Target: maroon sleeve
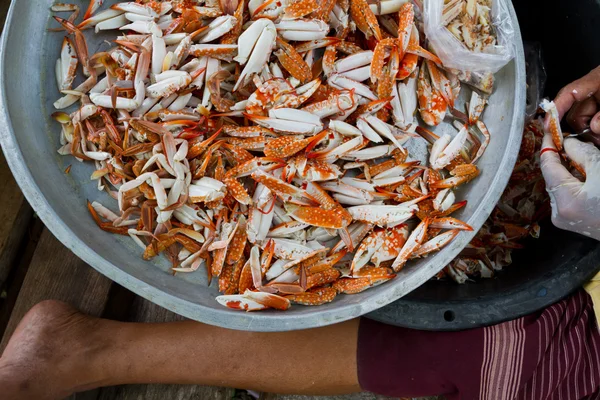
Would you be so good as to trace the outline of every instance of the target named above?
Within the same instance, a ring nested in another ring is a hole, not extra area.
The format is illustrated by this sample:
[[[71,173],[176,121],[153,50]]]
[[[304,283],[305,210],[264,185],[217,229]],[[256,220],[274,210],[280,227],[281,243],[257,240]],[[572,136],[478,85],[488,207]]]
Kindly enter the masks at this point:
[[[358,376],[361,387],[365,390],[385,395],[413,397],[444,394],[450,400],[458,396],[459,390],[462,399],[478,398],[479,382],[482,360],[483,335],[480,329],[457,332],[438,332],[420,331],[391,326],[364,318],[360,322],[358,341]]]
[[[508,400],[515,399],[529,400],[562,398],[567,399],[600,398],[600,336],[592,302],[587,294],[582,290],[538,313],[492,326],[457,332],[430,332],[394,327],[363,318],[359,328],[357,358],[359,383],[364,390],[395,397],[414,397],[444,394],[448,400],[459,399]]]

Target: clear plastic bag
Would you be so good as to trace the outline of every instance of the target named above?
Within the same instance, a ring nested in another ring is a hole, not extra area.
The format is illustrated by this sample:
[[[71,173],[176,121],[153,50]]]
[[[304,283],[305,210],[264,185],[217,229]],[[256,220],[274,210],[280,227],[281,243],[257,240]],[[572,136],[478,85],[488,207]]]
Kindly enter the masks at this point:
[[[468,72],[490,72],[495,73],[508,63],[515,56],[515,46],[514,41],[515,33],[514,28],[508,8],[504,0],[492,0],[491,16],[493,29],[497,38],[497,44],[481,53],[471,51],[449,31],[442,21],[442,14],[444,7],[444,0],[424,0],[424,22],[425,32],[433,49],[446,67]]]

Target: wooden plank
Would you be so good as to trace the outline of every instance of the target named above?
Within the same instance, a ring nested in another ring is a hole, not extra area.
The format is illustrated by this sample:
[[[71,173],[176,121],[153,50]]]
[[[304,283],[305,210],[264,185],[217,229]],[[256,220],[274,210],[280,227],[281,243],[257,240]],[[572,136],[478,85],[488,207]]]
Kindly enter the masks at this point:
[[[0,287],[3,286],[12,269],[17,263],[18,250],[22,242],[26,235],[29,224],[33,215],[33,211],[26,201],[13,177],[11,172],[3,155],[0,153]],[[0,19],[2,10],[0,6]]]
[[[46,299],[62,300],[91,315],[100,316],[104,309],[112,282],[86,264],[61,244],[48,230],[44,229],[24,281],[0,346],[1,353],[15,328],[26,312],[39,302]]]
[[[233,399],[234,389],[201,386],[197,385],[162,385],[133,385],[103,388],[100,393],[98,400],[132,400],[136,399],[151,400],[176,399],[228,400]],[[140,297],[136,297],[132,304],[130,314],[128,319],[133,322],[146,322],[151,323],[170,322],[183,320],[184,318],[152,303]]]
[[[15,260],[16,267],[14,267],[10,275],[8,276],[6,284],[3,290],[3,298],[0,304],[0,337],[2,337],[7,326],[22,286],[41,235],[44,229],[43,223],[37,218],[34,217],[27,230],[27,234],[19,248],[18,254],[18,260]]]

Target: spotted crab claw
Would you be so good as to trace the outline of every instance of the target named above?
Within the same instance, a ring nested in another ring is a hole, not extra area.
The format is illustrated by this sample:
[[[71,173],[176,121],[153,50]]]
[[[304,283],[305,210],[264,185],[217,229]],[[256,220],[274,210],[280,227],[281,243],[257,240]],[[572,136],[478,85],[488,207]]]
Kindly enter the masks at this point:
[[[291,202],[300,205],[314,206],[315,202],[305,191],[282,180],[261,170],[257,170],[251,175],[254,180],[262,184],[283,200],[286,202]]]
[[[412,205],[406,206],[401,204],[399,205],[368,205],[351,207],[347,209],[354,219],[360,221],[374,224],[378,226],[385,227],[383,226],[392,227],[398,225],[408,220],[414,215],[418,208],[416,205]]]
[[[437,181],[431,184],[430,187],[434,189],[438,189],[453,188],[468,182],[476,178],[479,174],[479,169],[475,165],[471,164],[462,164],[453,169],[451,172],[452,177],[445,179]]]
[[[296,241],[280,238],[273,238],[272,240],[274,244],[273,250],[274,252],[274,256],[280,259],[291,261],[300,258],[313,254],[317,250],[320,248],[315,249],[308,246],[308,242],[306,246]]]
[[[546,116],[544,122],[544,129],[550,133],[554,144],[557,150],[560,151],[563,149],[563,144],[564,140],[563,133],[560,126],[560,120],[559,116],[558,111],[554,102],[545,99],[541,102],[540,107],[546,112]]]
[[[316,306],[325,304],[333,301],[337,294],[337,292],[334,288],[330,287],[319,287],[321,288],[310,289],[309,291],[302,293],[284,296],[293,303],[306,306]]]
[[[317,10],[319,6],[316,0],[296,0],[287,6],[285,10],[282,19],[294,19],[301,18],[312,13]]]
[[[358,97],[354,90],[345,90],[331,94],[327,99],[307,105],[301,110],[322,118],[336,114],[347,114],[354,111],[358,105]],[[330,123],[334,123],[333,119]]]
[[[276,24],[275,26],[279,35],[286,40],[295,41],[309,41],[322,39],[326,37],[330,29],[329,25],[324,21],[317,19],[297,19],[293,20],[283,20]]]
[[[309,81],[312,76],[312,72],[309,66],[298,52],[287,42],[277,37],[277,44],[279,48],[274,54],[278,59],[284,69],[288,71],[293,77],[304,83]]]
[[[343,208],[339,207],[335,209],[329,210],[319,207],[300,206],[288,203],[285,203],[284,206],[289,215],[298,221],[314,226],[332,229],[340,229],[345,228],[352,222],[352,218]]]
[[[419,248],[424,241],[427,235],[427,231],[430,223],[430,218],[426,218],[420,222],[411,233],[392,265],[392,269],[396,272],[403,268],[406,263],[410,258],[415,251]]]
[[[253,74],[259,73],[267,62],[276,43],[277,31],[272,21],[265,18],[261,18],[256,21],[246,30],[241,34],[238,40],[238,55],[233,59],[237,62],[245,66],[241,73],[239,78],[235,85],[233,91],[237,90],[241,86],[245,86]]]
[[[339,279],[331,285],[339,293],[352,294],[356,294],[375,286],[379,285],[392,279],[396,276],[389,268],[386,268],[369,266],[361,269],[356,277],[344,278]]]
[[[428,69],[432,84],[436,91],[441,94],[441,95],[450,107],[454,107],[455,100],[454,96],[454,92],[452,90],[452,86],[450,81],[444,73],[433,61],[429,60],[425,60]]]
[[[430,71],[424,66],[420,69],[417,88],[418,97],[421,117],[425,123],[431,126],[439,125],[443,120],[445,116],[448,104],[442,95],[431,83]]]
[[[370,8],[368,2],[365,0],[350,0],[350,14],[358,29],[364,33],[367,39],[373,36],[378,41],[382,40],[382,35],[376,16]]]
[[[195,44],[190,46],[189,50],[189,54],[197,57],[208,56],[225,60],[230,62],[238,47],[236,44]]]
[[[267,157],[284,158],[289,157],[304,149],[308,146],[312,147],[326,136],[328,132],[324,130],[319,134],[308,138],[289,136],[283,136],[269,141],[265,147],[264,152]]]
[[[276,131],[283,132],[303,134],[316,134],[322,130],[323,125],[319,117],[308,112],[290,108],[269,109],[269,117],[266,117],[254,115],[244,114],[247,118],[264,127],[272,129]]]

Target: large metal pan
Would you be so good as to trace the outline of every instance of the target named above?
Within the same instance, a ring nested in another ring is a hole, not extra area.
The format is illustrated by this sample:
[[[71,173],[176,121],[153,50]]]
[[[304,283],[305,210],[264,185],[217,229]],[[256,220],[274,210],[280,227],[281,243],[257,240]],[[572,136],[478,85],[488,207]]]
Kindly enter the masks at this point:
[[[293,307],[287,312],[240,313],[223,308],[215,302],[216,288],[206,286],[205,273],[171,276],[164,261],[157,260],[153,265],[142,260],[139,250],[128,239],[105,233],[99,230],[87,213],[85,202],[89,199],[111,204],[89,179],[92,170],[90,165],[80,164],[72,158],[62,158],[57,153],[59,127],[48,117],[53,111],[52,102],[58,97],[53,71],[62,38],[61,34],[48,32],[50,0],[12,2],[3,36],[0,57],[0,140],[10,167],[25,195],[40,217],[57,238],[81,258],[106,276],[149,300],[186,317],[207,323],[235,329],[258,331],[281,331],[322,326],[357,317],[381,307],[403,296],[427,281],[459,253],[472,237],[473,233],[461,233],[452,244],[436,255],[409,265],[391,282],[357,295],[339,297],[332,303],[318,307]],[[483,118],[493,135],[490,146],[479,164],[483,173],[458,196],[470,202],[459,216],[477,230],[486,219],[503,191],[515,161],[520,144],[525,104],[525,70],[522,42],[517,28],[516,42],[517,58],[497,74],[497,87]],[[91,41],[89,46],[94,53],[101,43]],[[519,26],[509,1],[514,27]],[[63,172],[69,164],[74,164],[69,176]]]

